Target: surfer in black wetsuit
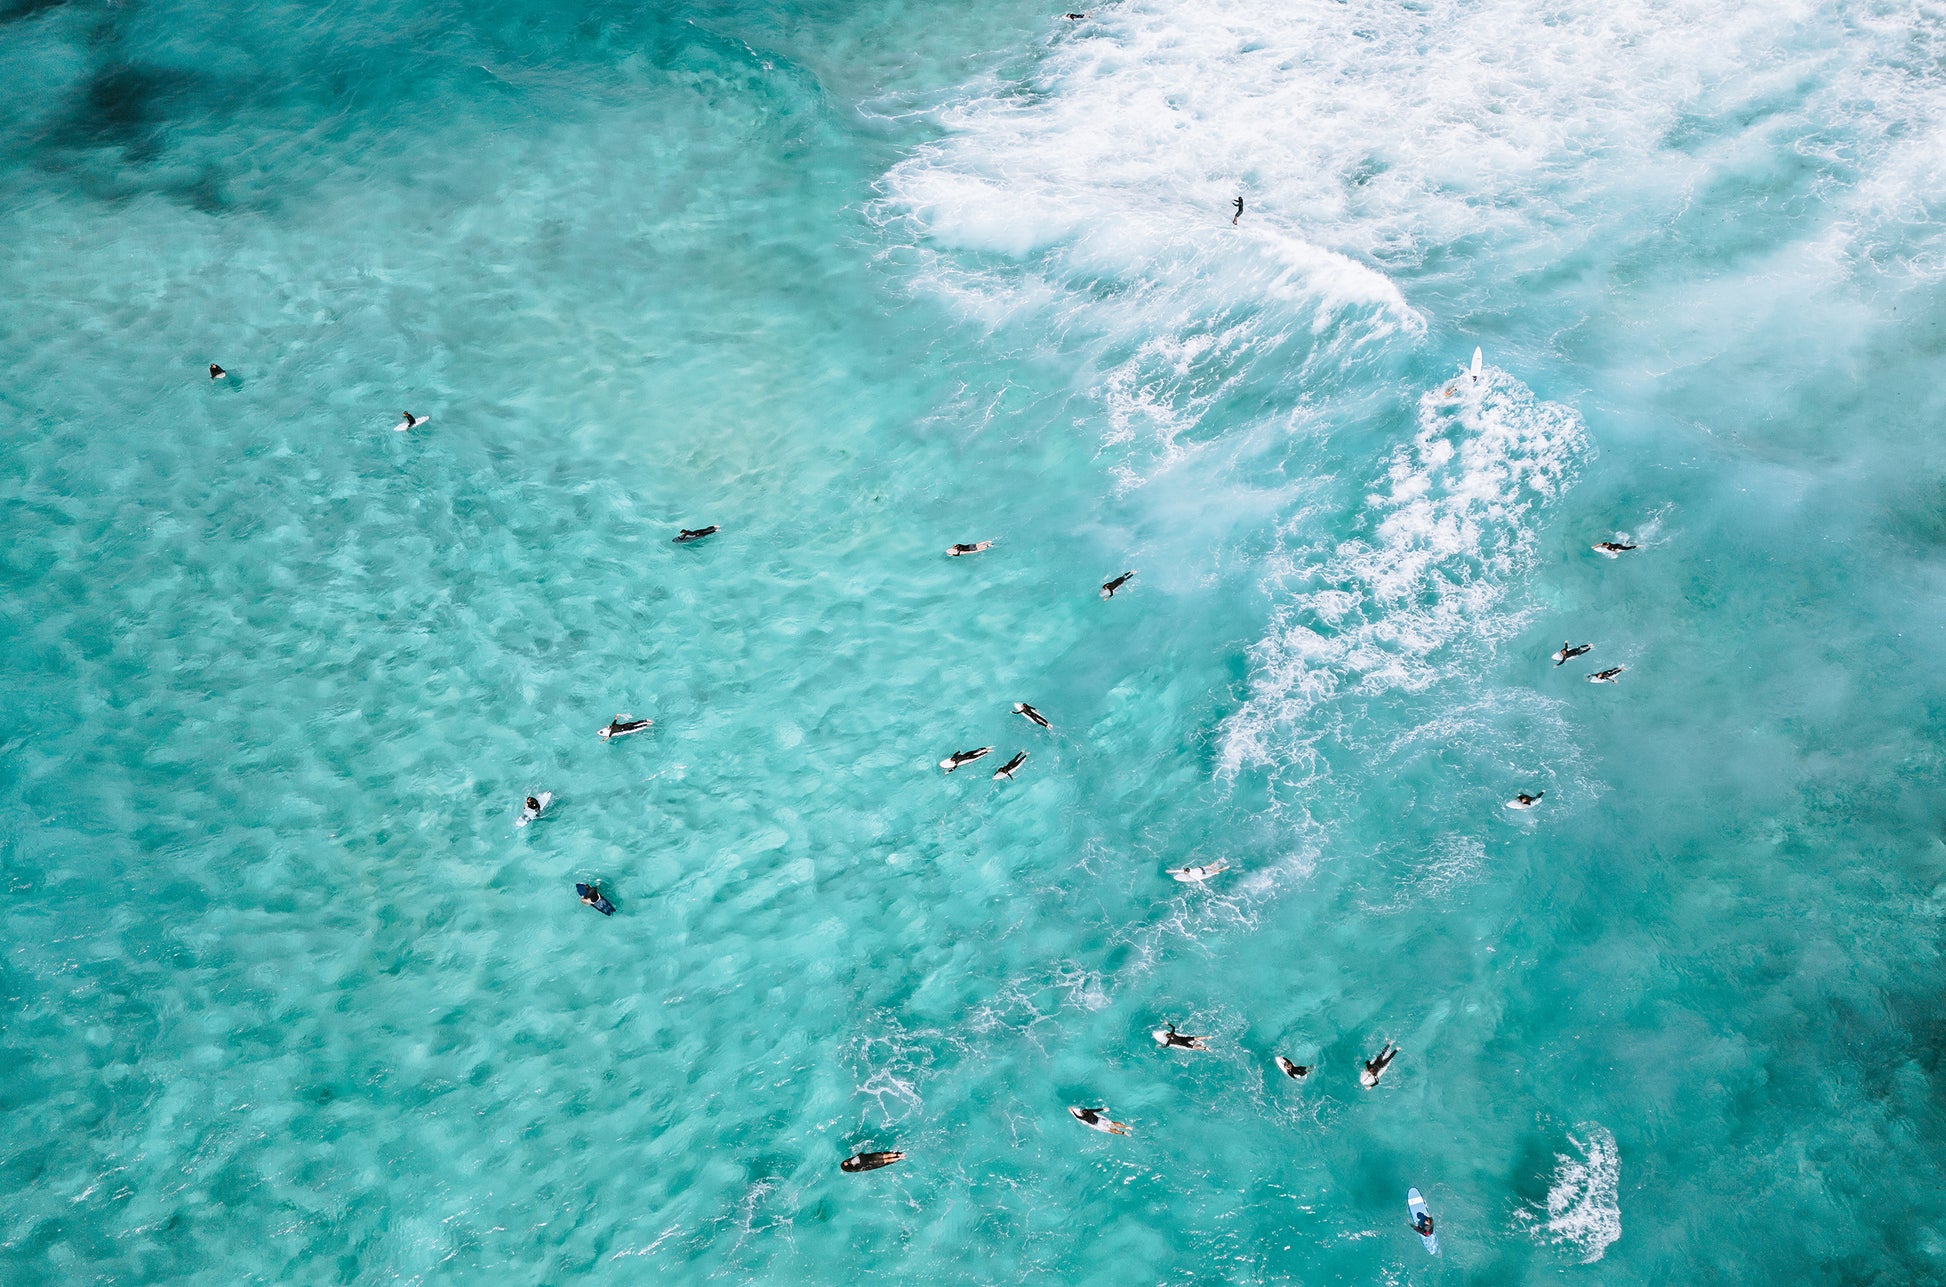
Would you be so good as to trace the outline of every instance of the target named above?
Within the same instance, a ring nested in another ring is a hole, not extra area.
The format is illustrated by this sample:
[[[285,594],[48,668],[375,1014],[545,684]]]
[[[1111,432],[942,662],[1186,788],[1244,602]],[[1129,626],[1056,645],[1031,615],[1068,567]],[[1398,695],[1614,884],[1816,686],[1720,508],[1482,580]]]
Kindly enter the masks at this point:
[[[1361,1085],[1368,1089],[1375,1087],[1383,1073],[1399,1052],[1396,1046],[1388,1042],[1374,1058],[1365,1062],[1363,1071],[1360,1077]]]
[[[597,910],[605,916],[612,916],[615,910],[613,905],[602,893],[598,884],[576,883],[576,890],[581,902]]]
[[[209,365],[210,377],[212,381],[225,378],[228,374],[225,369],[213,363]]]
[[[1244,200],[1240,195],[1233,199],[1235,210],[1233,217],[1233,227],[1239,224],[1241,215],[1244,211]]]
[[[994,542],[990,540],[973,543],[957,543],[949,547],[946,552],[949,557],[960,557],[983,552],[991,548]]]
[[[1421,1212],[1415,1219],[1413,1225],[1415,1231],[1425,1238],[1433,1237],[1434,1230],[1434,1221],[1428,1212]]]
[[[673,543],[690,543],[714,534],[720,529],[717,525],[710,525],[700,529],[682,529],[677,537],[673,538]]]
[[[642,731],[652,726],[652,719],[635,719],[625,713],[616,715],[610,725],[598,731],[598,736],[604,739],[609,739]]]
[[[1101,588],[1099,597],[1105,600],[1110,598],[1135,576],[1135,571],[1128,571],[1104,583]]]
[[[904,1159],[905,1153],[898,1151],[886,1151],[882,1152],[865,1152],[854,1155],[841,1162],[841,1170],[847,1173],[858,1173],[879,1169],[896,1163]]]

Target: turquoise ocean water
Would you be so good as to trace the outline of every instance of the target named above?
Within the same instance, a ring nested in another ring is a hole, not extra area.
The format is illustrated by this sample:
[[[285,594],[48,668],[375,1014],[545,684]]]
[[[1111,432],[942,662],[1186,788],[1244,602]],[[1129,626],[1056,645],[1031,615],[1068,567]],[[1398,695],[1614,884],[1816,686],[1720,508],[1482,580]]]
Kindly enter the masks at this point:
[[[0,8],[0,503],[5,514],[0,825],[0,1283],[1862,1283],[1946,1283],[1946,809],[1941,798],[1946,474],[1946,10],[1935,3],[1605,5],[1586,0],[1129,0],[1075,24],[1023,3],[270,5],[24,0]],[[1032,754],[1013,784],[936,761],[983,744]],[[1440,1220],[1436,1261],[1405,1224],[1415,1184]],[[647,735],[603,743],[594,731],[623,710],[657,720]],[[1066,1107],[1104,1105],[1132,1137],[1082,1131]],[[1173,1021],[1213,1051],[1172,1056],[1148,1036]],[[1355,1074],[1386,1040],[1403,1049],[1376,1091]],[[851,1177],[840,1158],[896,1147],[904,1164]],[[1233,868],[1200,889],[1164,873],[1222,858]],[[619,909],[604,920],[572,888],[598,878]],[[519,798],[544,789],[552,811],[517,830]]]

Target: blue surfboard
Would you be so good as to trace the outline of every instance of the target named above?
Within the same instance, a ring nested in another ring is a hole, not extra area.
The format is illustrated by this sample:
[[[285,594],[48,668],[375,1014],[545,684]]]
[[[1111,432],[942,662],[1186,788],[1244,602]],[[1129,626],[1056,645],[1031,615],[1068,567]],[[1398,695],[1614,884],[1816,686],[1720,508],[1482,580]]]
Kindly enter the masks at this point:
[[[1420,1227],[1421,1217],[1430,1217],[1424,1200],[1416,1188],[1410,1188],[1408,1194],[1408,1207],[1415,1231]],[[1439,1246],[1436,1234],[1420,1234],[1429,1255],[1439,1255]]]

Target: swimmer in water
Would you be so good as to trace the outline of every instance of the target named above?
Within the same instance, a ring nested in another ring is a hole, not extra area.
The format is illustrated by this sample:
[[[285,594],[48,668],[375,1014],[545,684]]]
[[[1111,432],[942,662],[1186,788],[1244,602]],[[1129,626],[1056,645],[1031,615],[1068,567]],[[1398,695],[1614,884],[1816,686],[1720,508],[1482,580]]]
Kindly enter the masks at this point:
[[[1051,723],[1035,708],[1025,703],[1016,702],[1012,708],[1013,712],[1026,718],[1043,729],[1051,730]]]
[[[610,725],[598,731],[598,735],[605,740],[640,732],[650,727],[653,723],[652,719],[635,719],[627,713],[615,715]]]
[[[1180,1034],[1174,1025],[1170,1024],[1164,1029],[1151,1033],[1158,1044],[1166,1048],[1200,1051],[1209,1051],[1205,1038]]]
[[[1586,654],[1592,649],[1592,642],[1577,646],[1572,646],[1565,640],[1560,650],[1553,654],[1552,659],[1557,667],[1570,660]]]
[[[957,543],[949,547],[946,552],[949,557],[958,557],[983,552],[991,548],[994,543],[991,539],[972,544]]]
[[[1134,577],[1135,572],[1131,570],[1120,575],[1103,584],[1100,591],[1100,599],[1109,599],[1129,581]]]
[[[1241,215],[1244,211],[1244,199],[1239,195],[1233,199],[1235,211],[1233,215],[1233,227],[1239,224]]]
[[[1274,1063],[1286,1075],[1294,1080],[1300,1080],[1307,1076],[1312,1071],[1311,1067],[1297,1065],[1284,1056],[1275,1056]]]
[[[690,543],[714,534],[720,530],[716,524],[699,529],[682,529],[677,537],[672,538],[673,543]]]
[[[859,1173],[887,1167],[904,1159],[907,1154],[897,1151],[865,1152],[854,1155],[841,1162],[841,1170],[847,1173]]]
[[[1127,1125],[1104,1117],[1105,1109],[1091,1109],[1076,1107],[1070,1107],[1069,1111],[1076,1120],[1096,1131],[1125,1136],[1132,1134],[1132,1129]]]
[[[1544,791],[1531,794],[1519,793],[1511,800],[1506,802],[1505,807],[1516,810],[1528,810],[1532,808],[1544,797]]]
[[[1028,753],[1023,751],[1018,753],[992,774],[992,780],[997,781],[1004,777],[1010,781],[1014,780],[1015,773],[1028,757]]]
[[[415,416],[409,411],[403,411],[401,422],[395,426],[395,431],[404,432],[419,427],[428,421],[429,416]]]
[[[971,751],[957,752],[940,762],[940,766],[945,772],[950,773],[963,766],[990,754],[992,747],[979,747]]]
[[[228,374],[225,369],[213,363],[209,365],[210,378],[212,381],[224,379]]]
[[[601,892],[598,884],[589,884],[577,883],[576,890],[581,902],[595,909],[605,916],[612,916],[615,910],[613,905]]]
[[[1367,1089],[1374,1088],[1383,1073],[1399,1052],[1397,1047],[1388,1042],[1374,1058],[1365,1062],[1360,1077],[1361,1086]]]
[[[1638,545],[1607,541],[1603,541],[1590,546],[1592,550],[1610,558],[1617,558],[1620,553],[1631,551],[1638,549]]]
[[[1589,683],[1604,683],[1613,684],[1617,682],[1619,675],[1625,671],[1626,666],[1618,666],[1589,675],[1587,678]]]
[[[1227,859],[1220,859],[1214,863],[1202,866],[1188,866],[1178,869],[1168,869],[1167,873],[1180,883],[1201,883],[1229,869],[1230,865]]]

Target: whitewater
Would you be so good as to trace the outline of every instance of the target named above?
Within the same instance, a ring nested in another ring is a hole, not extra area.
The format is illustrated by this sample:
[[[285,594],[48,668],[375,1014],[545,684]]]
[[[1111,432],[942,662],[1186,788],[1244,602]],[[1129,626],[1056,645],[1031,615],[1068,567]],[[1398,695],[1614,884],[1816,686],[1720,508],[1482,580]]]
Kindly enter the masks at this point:
[[[0,1282],[326,1282],[1860,1282],[1946,1282],[1941,1067],[1943,683],[1926,663],[1946,627],[1938,329],[1946,317],[1946,9],[1932,2],[1591,4],[1575,0],[1127,0],[1073,20],[1022,5],[418,6],[363,0],[329,10],[77,1],[0,9],[0,341],[3,750]],[[1406,1223],[1409,1186],[1439,1222],[1435,1260]],[[1069,1108],[1100,1108],[1130,1135],[1085,1131]],[[595,736],[619,712],[655,720],[638,736]],[[1401,1052],[1371,1090],[1357,1074],[1388,1043]],[[904,1160],[855,1175],[840,1160],[884,1149]],[[1210,1049],[1159,1048],[1167,1024]]]

